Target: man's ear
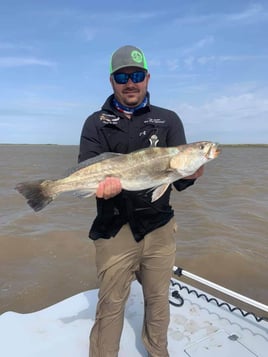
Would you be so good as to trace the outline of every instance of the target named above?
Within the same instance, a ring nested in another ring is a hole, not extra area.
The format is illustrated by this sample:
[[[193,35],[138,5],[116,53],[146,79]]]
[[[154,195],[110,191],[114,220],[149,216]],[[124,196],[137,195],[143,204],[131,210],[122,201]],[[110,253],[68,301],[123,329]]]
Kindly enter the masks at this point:
[[[114,80],[112,75],[110,75],[110,82],[113,89],[114,91]]]

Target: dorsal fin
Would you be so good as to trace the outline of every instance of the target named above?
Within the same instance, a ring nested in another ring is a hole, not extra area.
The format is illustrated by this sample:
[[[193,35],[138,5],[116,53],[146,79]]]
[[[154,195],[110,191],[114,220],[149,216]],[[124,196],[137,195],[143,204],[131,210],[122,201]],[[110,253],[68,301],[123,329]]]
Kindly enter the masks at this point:
[[[124,154],[109,152],[104,152],[106,153],[102,153],[94,157],[81,162],[76,166],[68,170],[67,174],[69,175],[83,168],[96,163],[100,162],[104,160],[113,158],[114,157],[123,155]]]

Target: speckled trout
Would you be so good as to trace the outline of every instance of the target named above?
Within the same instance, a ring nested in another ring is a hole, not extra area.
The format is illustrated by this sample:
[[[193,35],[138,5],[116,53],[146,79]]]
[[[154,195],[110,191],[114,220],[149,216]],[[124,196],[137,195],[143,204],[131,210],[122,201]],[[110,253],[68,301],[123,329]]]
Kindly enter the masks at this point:
[[[81,163],[71,170],[68,175],[62,178],[54,180],[43,180],[24,182],[18,184],[15,189],[25,197],[29,206],[35,211],[41,210],[63,192],[74,192],[75,195],[82,197],[88,197],[94,195],[100,182],[107,177],[111,176],[119,178],[123,189],[130,191],[135,191],[147,189],[152,189],[152,203],[160,198],[171,183],[179,179],[192,175],[200,167],[218,156],[220,152],[219,145],[213,142],[203,141],[172,147],[151,147],[139,150],[128,154],[104,153]]]

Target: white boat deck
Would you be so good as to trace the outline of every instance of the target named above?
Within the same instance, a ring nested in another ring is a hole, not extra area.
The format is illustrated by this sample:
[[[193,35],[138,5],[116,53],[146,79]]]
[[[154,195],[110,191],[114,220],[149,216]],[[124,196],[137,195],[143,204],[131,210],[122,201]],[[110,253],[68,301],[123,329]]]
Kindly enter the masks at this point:
[[[186,289],[179,290],[178,285],[171,286],[171,295],[177,295],[178,290],[184,301],[181,307],[171,306],[171,321],[168,334],[170,357],[234,357],[266,357],[268,348],[268,322],[264,320],[257,322],[253,315],[245,317],[237,310],[231,312],[225,305],[220,307],[214,302],[208,303],[205,297],[198,298],[194,293],[188,294]],[[0,316],[0,334],[1,338],[0,351],[1,357],[88,357],[88,335],[94,320],[97,297],[97,289],[76,295],[45,309],[30,314],[20,314],[13,312],[6,312]],[[124,327],[119,357],[130,357],[147,356],[140,338],[143,318],[143,301],[141,288],[138,282],[133,282],[129,299],[126,307]],[[181,299],[171,298],[172,302],[179,303]],[[187,288],[192,289],[188,283]],[[173,282],[178,282],[174,278]],[[199,293],[203,292],[196,289]],[[213,296],[205,294],[209,297]]]
[[[263,320],[261,322],[257,322],[256,318],[251,314],[246,317],[244,317],[238,308],[231,312],[226,303],[219,307],[215,300],[220,304],[224,301],[216,299],[212,296],[188,285],[187,286],[189,290],[195,289],[198,294],[203,294],[199,299],[194,293],[189,294],[186,288],[178,292],[183,297],[184,303],[182,307],[171,307],[171,322],[169,334],[170,342],[173,339],[178,341],[176,347],[179,352],[178,356],[203,357],[227,357],[231,356],[242,357],[249,357],[256,356],[263,357],[267,355],[268,341],[268,322]],[[171,290],[178,289],[175,284]],[[213,299],[209,303],[207,299]],[[174,357],[176,356],[176,352],[174,352]]]

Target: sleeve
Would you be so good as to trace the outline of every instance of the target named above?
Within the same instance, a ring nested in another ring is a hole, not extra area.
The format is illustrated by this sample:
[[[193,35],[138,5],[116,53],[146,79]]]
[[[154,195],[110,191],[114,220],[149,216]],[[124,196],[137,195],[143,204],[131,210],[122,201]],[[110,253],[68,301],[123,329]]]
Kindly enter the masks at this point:
[[[184,128],[183,124],[181,120],[178,115],[174,112],[169,112],[171,113],[170,118],[170,123],[168,135],[167,140],[167,145],[170,146],[176,146],[186,144],[186,140]]]
[[[182,145],[186,144],[186,138],[183,124],[181,120],[178,115],[174,112],[172,112],[172,119],[169,132],[168,139],[168,146],[173,146]],[[176,190],[181,191],[193,185],[195,181],[195,179],[181,179],[174,182],[173,185],[176,189]]]
[[[96,115],[95,113],[90,116],[86,120],[82,129],[80,140],[80,145],[79,149],[78,162],[81,162],[85,160],[100,154],[104,151],[103,150],[100,140],[98,129],[96,126]]]

